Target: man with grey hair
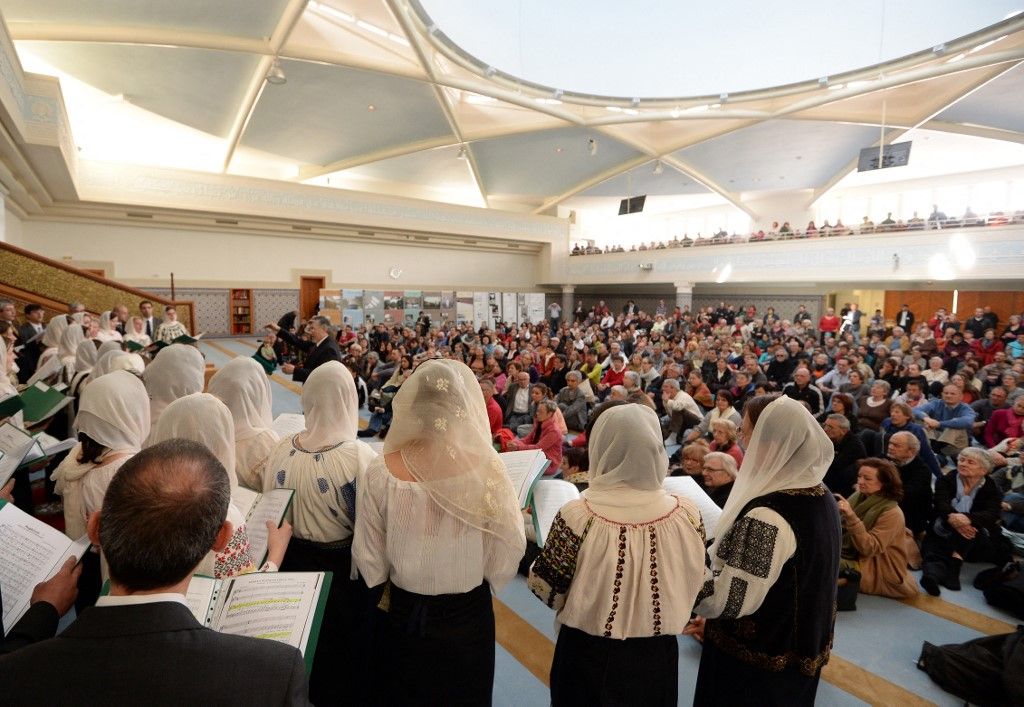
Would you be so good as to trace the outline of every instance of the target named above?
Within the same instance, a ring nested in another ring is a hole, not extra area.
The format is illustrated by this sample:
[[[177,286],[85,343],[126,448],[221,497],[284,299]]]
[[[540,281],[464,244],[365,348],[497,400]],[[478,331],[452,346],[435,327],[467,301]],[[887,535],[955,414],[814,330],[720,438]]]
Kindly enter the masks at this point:
[[[556,401],[569,430],[580,431],[585,429],[588,417],[588,413],[586,396],[580,385],[584,377],[577,369],[566,373],[566,386],[559,391],[556,397]]]
[[[853,493],[859,467],[859,461],[869,456],[858,434],[851,434],[851,425],[848,418],[839,414],[829,414],[821,426],[834,445],[834,458],[826,473],[823,481],[831,491],[846,497]]]
[[[681,439],[684,431],[699,425],[703,417],[693,397],[681,390],[678,379],[668,378],[663,383],[661,389],[662,401],[667,414],[662,419],[663,433],[667,435],[666,444],[672,445],[678,443],[677,440]]]
[[[906,526],[916,536],[927,530],[930,518],[932,501],[931,475],[927,466],[919,455],[921,443],[913,433],[905,431],[893,433],[889,440],[887,455],[896,465],[899,471],[904,491],[904,499],[898,503],[904,513]]]
[[[110,572],[110,593],[85,612],[59,637],[31,645],[2,659],[3,674],[18,678],[4,681],[4,704],[18,705],[90,703],[119,705],[149,695],[161,702],[180,704],[251,704],[308,705],[306,672],[300,651],[281,642],[214,632],[197,621],[184,599],[193,573],[210,550],[223,551],[232,536],[232,524],[225,520],[231,493],[228,475],[214,456],[200,443],[174,439],[146,448],[124,464],[110,483],[100,512],[92,513],[87,526],[91,542],[100,547]],[[224,678],[244,675],[244,680]]]
[[[331,323],[326,317],[317,315],[309,319],[306,326],[307,339],[300,339],[290,332],[272,323],[265,327],[275,332],[291,346],[304,352],[305,356],[301,365],[286,363],[282,365],[282,372],[293,375],[293,382],[304,382],[312,371],[321,365],[329,361],[343,361],[338,345],[331,334]]]
[[[609,400],[627,401],[628,393],[626,388],[621,385],[615,385],[610,388]]]

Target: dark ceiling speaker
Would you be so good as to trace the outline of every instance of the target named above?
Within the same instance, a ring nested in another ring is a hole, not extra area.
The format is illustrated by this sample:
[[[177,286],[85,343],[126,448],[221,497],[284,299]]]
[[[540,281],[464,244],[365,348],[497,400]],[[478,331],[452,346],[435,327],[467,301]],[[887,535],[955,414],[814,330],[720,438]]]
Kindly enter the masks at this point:
[[[620,202],[620,205],[618,215],[624,215],[642,212],[646,199],[646,195],[643,195],[625,199]]]
[[[911,141],[892,144],[887,145],[880,151],[878,147],[870,147],[862,149],[859,154],[857,171],[862,172],[908,165],[911,146]]]

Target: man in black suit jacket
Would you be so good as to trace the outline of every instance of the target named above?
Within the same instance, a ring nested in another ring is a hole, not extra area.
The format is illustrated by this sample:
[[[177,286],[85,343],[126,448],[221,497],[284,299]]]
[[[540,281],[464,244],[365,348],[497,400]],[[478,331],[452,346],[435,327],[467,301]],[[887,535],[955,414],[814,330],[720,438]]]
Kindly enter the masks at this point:
[[[305,352],[304,363],[300,366],[286,363],[282,365],[282,371],[287,374],[292,374],[294,382],[304,382],[315,368],[329,361],[342,361],[342,357],[337,343],[331,335],[329,319],[322,316],[314,316],[308,321],[306,330],[309,340],[300,339],[290,332],[274,324],[267,324],[266,328],[273,330],[292,347]]]
[[[17,332],[17,340],[15,345],[23,347],[17,356],[17,363],[19,367],[19,382],[24,383],[32,376],[36,369],[38,360],[43,350],[41,339],[33,339],[45,330],[43,320],[45,313],[43,307],[37,304],[29,304],[24,307],[25,323],[19,326]]]
[[[840,414],[829,414],[823,424],[823,429],[834,445],[834,458],[822,481],[831,491],[847,497],[853,493],[859,467],[858,462],[868,456],[860,437],[851,431],[849,419]]]
[[[104,705],[143,701],[154,704],[225,704],[308,705],[306,674],[300,651],[277,641],[221,634],[201,626],[183,600],[192,573],[210,549],[223,550],[232,535],[232,526],[225,519],[230,498],[230,485],[225,470],[203,445],[183,440],[168,440],[140,452],[122,466],[108,488],[101,511],[89,517],[89,537],[101,546],[110,570],[111,593],[89,608],[61,636],[29,646],[0,659],[0,674],[5,676],[1,701],[9,705],[69,704]]]

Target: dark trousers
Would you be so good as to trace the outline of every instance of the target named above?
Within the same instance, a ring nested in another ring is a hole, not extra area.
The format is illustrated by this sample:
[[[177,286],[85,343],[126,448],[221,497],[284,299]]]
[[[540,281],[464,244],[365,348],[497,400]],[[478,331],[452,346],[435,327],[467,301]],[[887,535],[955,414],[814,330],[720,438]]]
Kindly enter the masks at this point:
[[[697,679],[693,706],[747,705],[756,706],[813,706],[820,675],[808,676],[794,669],[775,672],[761,669],[744,662],[721,650],[711,640],[705,639]]]
[[[550,676],[552,707],[636,705],[673,707],[677,704],[678,682],[678,643],[675,635],[635,638],[621,640],[594,636],[569,626],[562,626],[559,631]]]
[[[372,703],[386,705],[463,705],[467,706],[490,705],[492,700],[495,659],[495,632],[493,608],[489,585],[485,582],[467,593],[431,596],[409,592],[392,584],[386,591],[387,610],[375,610],[371,665],[378,674],[370,681],[373,687]]]

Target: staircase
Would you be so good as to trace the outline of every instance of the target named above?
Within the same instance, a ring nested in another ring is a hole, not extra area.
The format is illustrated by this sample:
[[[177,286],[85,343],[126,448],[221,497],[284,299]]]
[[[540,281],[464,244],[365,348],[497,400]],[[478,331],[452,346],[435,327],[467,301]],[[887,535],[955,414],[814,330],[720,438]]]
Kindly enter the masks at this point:
[[[68,303],[81,301],[90,313],[98,314],[120,304],[126,305],[131,313],[137,313],[140,300],[153,301],[158,316],[162,316],[163,307],[170,304],[177,309],[179,320],[191,331],[195,331],[194,303],[190,301],[177,302],[82,270],[58,261],[43,257],[30,251],[0,241],[0,300],[14,301],[20,313],[26,303],[41,304],[47,312],[47,319],[56,314],[66,314]]]

